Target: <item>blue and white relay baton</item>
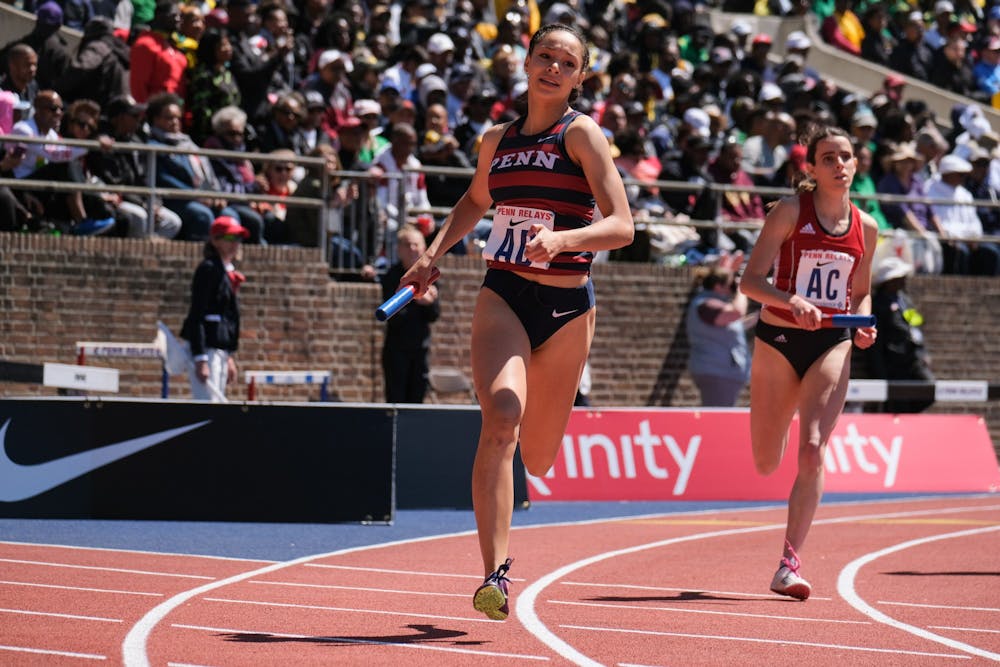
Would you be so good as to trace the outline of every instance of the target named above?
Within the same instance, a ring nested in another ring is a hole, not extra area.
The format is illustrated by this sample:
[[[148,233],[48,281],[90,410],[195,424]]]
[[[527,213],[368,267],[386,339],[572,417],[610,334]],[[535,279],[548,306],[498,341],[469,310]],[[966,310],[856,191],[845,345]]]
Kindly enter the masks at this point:
[[[377,321],[386,321],[405,307],[415,297],[415,285],[411,283],[406,285],[401,288],[391,297],[378,307],[375,313]],[[440,271],[434,266],[430,279],[429,285],[436,281],[440,275]]]
[[[837,314],[829,316],[822,317],[822,328],[851,328],[872,327],[876,325],[876,317],[873,315],[862,315]]]

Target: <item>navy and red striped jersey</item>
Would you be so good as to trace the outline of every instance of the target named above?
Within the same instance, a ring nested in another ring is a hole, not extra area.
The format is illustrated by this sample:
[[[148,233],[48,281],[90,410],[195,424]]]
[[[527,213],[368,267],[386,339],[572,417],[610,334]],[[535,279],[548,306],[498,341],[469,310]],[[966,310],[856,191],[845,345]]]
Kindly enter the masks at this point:
[[[523,116],[509,126],[498,144],[491,163],[488,184],[495,206],[513,206],[552,211],[555,215],[553,231],[582,228],[592,224],[595,208],[595,199],[581,167],[571,160],[565,148],[565,131],[580,113],[572,110],[540,134],[526,135],[520,132],[525,120]],[[592,251],[562,253],[555,257],[547,269],[536,268],[520,264],[489,260],[488,264],[491,268],[514,269],[520,271],[557,274],[588,273],[593,259]]]

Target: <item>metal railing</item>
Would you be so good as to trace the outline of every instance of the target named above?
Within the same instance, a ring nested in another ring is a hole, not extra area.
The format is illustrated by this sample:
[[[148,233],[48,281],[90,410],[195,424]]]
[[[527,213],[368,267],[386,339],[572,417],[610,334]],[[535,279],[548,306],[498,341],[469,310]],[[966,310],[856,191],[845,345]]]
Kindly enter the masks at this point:
[[[174,199],[221,199],[249,203],[256,202],[275,203],[315,210],[318,222],[317,243],[323,261],[346,270],[361,269],[345,255],[356,248],[367,264],[382,255],[389,265],[395,260],[395,244],[388,238],[399,221],[413,221],[419,214],[429,214],[440,220],[452,212],[448,206],[415,207],[407,204],[404,187],[397,188],[397,220],[389,221],[382,209],[365,205],[374,195],[370,188],[378,187],[377,180],[403,180],[412,172],[472,179],[475,169],[468,168],[424,166],[376,176],[367,171],[327,171],[325,158],[296,156],[292,158],[264,153],[199,148],[197,155],[208,158],[247,160],[258,163],[282,161],[317,170],[321,179],[321,196],[317,198],[170,188],[156,185],[157,154],[192,154],[191,150],[158,144],[116,142],[109,149],[115,152],[133,152],[145,155],[146,186],[124,186],[104,184],[0,178],[0,185],[16,190],[129,194],[146,198],[147,214],[155,210],[159,196]],[[715,198],[715,210],[721,212],[722,198],[729,192],[751,192],[767,197],[783,197],[795,193],[789,188],[667,181],[646,181],[627,177],[622,180],[626,186],[695,193],[712,192]],[[689,219],[678,220],[671,216],[646,216],[640,221],[645,225],[664,225],[716,230],[720,233],[731,230],[759,230],[764,220],[731,221],[723,219],[720,212],[713,220]],[[352,180],[359,188],[359,205],[349,208],[350,219],[341,219],[339,227],[330,224],[331,177]],[[0,144],[47,144],[102,150],[98,141],[62,138],[56,141],[39,137],[0,134]],[[921,202],[926,204],[956,205],[955,200],[903,195],[851,193],[852,199],[897,203]],[[987,242],[1000,243],[1000,235],[967,238],[949,237],[944,241]],[[1000,208],[1000,202],[989,200],[974,200],[960,205],[979,207]],[[936,236],[933,232],[922,233],[896,229],[891,234],[913,237]],[[345,244],[332,243],[331,233],[349,243]],[[485,216],[493,217],[491,209]]]

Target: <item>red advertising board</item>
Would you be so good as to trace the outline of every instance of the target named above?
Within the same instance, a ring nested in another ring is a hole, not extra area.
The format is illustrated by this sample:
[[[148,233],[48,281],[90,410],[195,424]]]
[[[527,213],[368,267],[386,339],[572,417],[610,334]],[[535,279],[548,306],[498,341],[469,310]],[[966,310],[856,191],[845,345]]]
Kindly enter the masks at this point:
[[[757,473],[752,462],[748,410],[617,409],[600,411],[574,410],[562,446],[551,471],[543,477],[528,477],[531,500],[786,500],[796,473],[797,419],[792,423],[786,452],[778,471],[766,477]],[[1000,491],[1000,468],[983,420],[975,415],[899,415],[842,414],[826,451],[826,491],[834,493],[949,492]]]

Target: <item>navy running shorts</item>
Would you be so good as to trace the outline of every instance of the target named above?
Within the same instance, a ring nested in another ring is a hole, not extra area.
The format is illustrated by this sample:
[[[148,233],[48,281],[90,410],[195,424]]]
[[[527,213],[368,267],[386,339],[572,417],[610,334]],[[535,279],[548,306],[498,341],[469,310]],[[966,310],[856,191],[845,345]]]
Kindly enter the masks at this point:
[[[539,284],[510,271],[499,269],[488,269],[483,284],[502,298],[518,317],[526,332],[533,350],[538,348],[563,326],[570,321],[584,314],[596,305],[592,279],[582,286],[566,288]]]

